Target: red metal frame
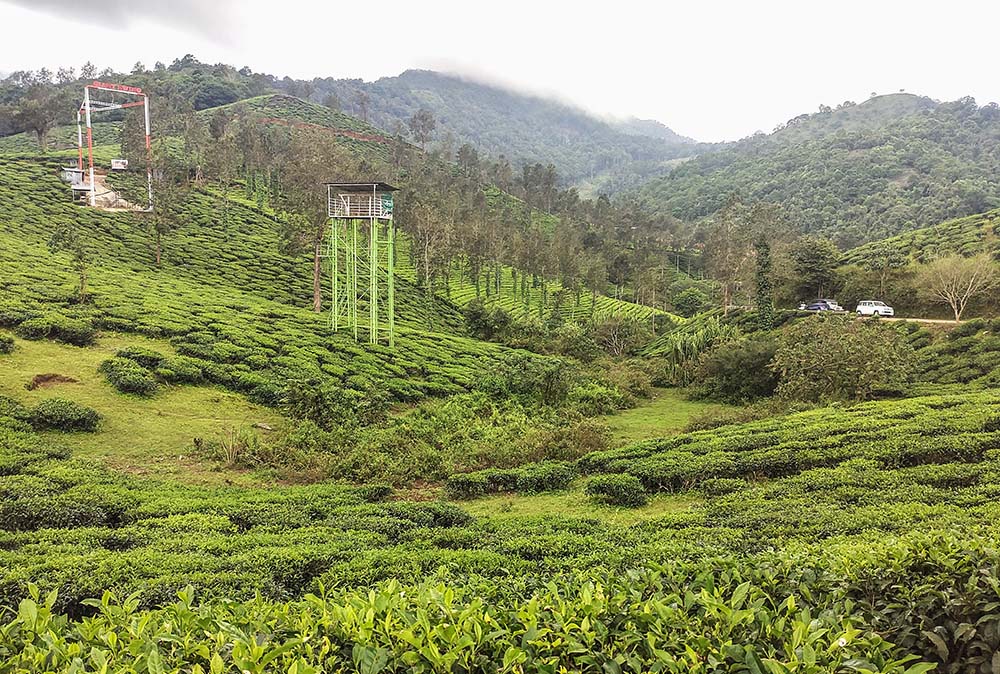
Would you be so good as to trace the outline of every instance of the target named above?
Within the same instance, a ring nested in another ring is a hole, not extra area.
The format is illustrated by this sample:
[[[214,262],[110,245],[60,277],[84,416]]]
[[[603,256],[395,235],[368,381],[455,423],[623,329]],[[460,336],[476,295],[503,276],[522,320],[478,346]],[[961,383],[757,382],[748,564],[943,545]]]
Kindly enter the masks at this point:
[[[148,93],[144,93],[141,88],[95,80],[84,88],[84,99],[77,113],[78,137],[78,169],[83,170],[83,138],[81,117],[85,117],[88,163],[90,186],[90,205],[96,205],[96,186],[94,175],[92,120],[92,113],[142,106],[144,111],[145,137],[145,144],[147,164],[147,173],[148,211],[153,210],[152,180],[151,135]],[[117,103],[91,100],[91,90],[111,92],[140,97],[140,100]]]

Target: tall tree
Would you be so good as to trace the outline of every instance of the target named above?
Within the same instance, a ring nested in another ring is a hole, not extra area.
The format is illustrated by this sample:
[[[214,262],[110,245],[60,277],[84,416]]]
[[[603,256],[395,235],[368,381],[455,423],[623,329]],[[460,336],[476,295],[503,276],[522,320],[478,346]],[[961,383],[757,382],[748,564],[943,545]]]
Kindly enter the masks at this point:
[[[328,172],[336,166],[339,179],[351,179],[356,170],[351,156],[344,151],[328,133],[296,133],[291,139],[282,161],[282,184],[277,196],[277,205],[284,213],[281,233],[283,248],[287,254],[299,254],[308,250],[313,254],[313,289],[312,308],[316,313],[322,310],[321,278],[322,245],[327,231],[328,214],[327,195],[322,183],[329,178]]]
[[[412,135],[422,149],[426,149],[426,145],[431,139],[436,126],[436,121],[431,111],[425,107],[421,107],[408,121],[408,125]]]
[[[68,252],[72,258],[73,266],[79,277],[78,292],[78,301],[82,303],[87,300],[88,280],[88,272],[91,260],[91,256],[87,244],[89,237],[88,233],[82,230],[81,226],[74,221],[70,221],[57,230],[48,241],[48,249],[54,254],[60,252]]]
[[[998,275],[996,263],[986,253],[970,257],[954,254],[935,260],[919,271],[917,283],[923,294],[931,300],[946,304],[952,309],[955,321],[959,322],[970,300],[984,293],[997,285]]]
[[[748,210],[744,204],[737,199],[731,198],[724,208],[716,215],[706,237],[704,262],[709,275],[719,283],[722,291],[723,311],[727,314],[732,304],[735,293],[746,273],[747,265],[752,257],[750,231],[747,224]]]
[[[47,150],[47,140],[49,131],[71,107],[62,93],[48,81],[39,78],[33,85],[29,87],[26,94],[17,104],[15,115],[16,122],[21,128],[35,133],[42,153]]]
[[[840,253],[834,244],[827,238],[805,236],[799,238],[792,246],[789,252],[796,277],[798,287],[801,293],[814,294],[814,297],[821,298],[832,293],[836,278],[836,269],[840,259]]]
[[[878,297],[883,299],[885,292],[885,286],[888,276],[893,270],[905,267],[907,263],[907,257],[896,247],[880,241],[866,249],[862,263],[865,269],[878,274],[879,283],[878,292]]]
[[[761,329],[769,330],[773,327],[774,317],[771,246],[764,232],[759,232],[754,241],[754,247],[756,256],[755,275],[756,305],[758,325]]]

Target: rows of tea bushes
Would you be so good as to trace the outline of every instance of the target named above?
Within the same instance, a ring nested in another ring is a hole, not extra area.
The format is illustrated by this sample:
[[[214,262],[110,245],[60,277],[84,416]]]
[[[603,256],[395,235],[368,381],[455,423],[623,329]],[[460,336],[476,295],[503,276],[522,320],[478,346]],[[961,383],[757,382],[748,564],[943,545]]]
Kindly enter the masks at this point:
[[[874,251],[888,249],[904,257],[922,263],[929,262],[937,257],[951,253],[959,253],[963,255],[972,255],[986,251],[995,251],[1000,230],[1000,210],[993,210],[988,212],[951,220],[929,227],[919,229],[855,248],[845,253],[842,263],[846,264],[863,265],[866,260]]]
[[[554,316],[564,321],[584,322],[617,316],[652,322],[654,317],[661,317],[661,321],[680,321],[679,317],[651,307],[613,298],[602,294],[594,295],[590,290],[565,287],[558,280],[533,278],[529,275],[525,278],[515,268],[505,265],[483,270],[478,289],[465,267],[456,263],[452,268],[443,288],[437,293],[460,306],[465,306],[477,299],[490,309],[500,308],[519,320],[550,321]],[[417,284],[416,260],[411,255],[411,239],[401,235],[398,240],[397,267],[400,276]]]
[[[770,447],[840,453],[839,445],[851,446],[854,457],[757,481],[764,473],[734,477],[723,456],[715,456],[717,469],[691,484],[693,506],[629,524],[554,515],[474,519],[454,503],[393,501],[386,487],[321,485],[265,489],[205,488],[120,475],[75,459],[16,419],[0,414],[0,605],[16,607],[36,583],[44,596],[57,589],[52,608],[74,615],[104,610],[84,602],[109,590],[122,597],[137,591],[136,606],[153,607],[167,603],[189,583],[203,597],[247,601],[259,592],[267,601],[206,606],[203,618],[229,621],[255,610],[304,611],[271,603],[334,589],[328,609],[368,597],[371,585],[392,580],[411,585],[433,577],[446,585],[436,597],[469,618],[514,631],[502,652],[479,652],[478,666],[502,662],[511,645],[526,652],[524,664],[546,657],[580,667],[605,666],[561,645],[588,629],[574,618],[592,581],[598,582],[606,609],[588,653],[629,654],[618,664],[622,671],[646,671],[653,658],[689,667],[695,657],[678,644],[689,644],[700,661],[746,665],[749,653],[786,662],[793,671],[816,671],[856,638],[880,651],[849,652],[844,659],[869,658],[872,672],[907,654],[958,665],[953,671],[976,672],[998,647],[996,501],[1000,491],[1000,395],[932,397],[813,412],[706,433],[697,433],[588,456],[580,466],[613,470],[593,492],[615,503],[636,496],[634,476],[646,487],[648,459],[674,455],[694,461],[713,452],[737,456]],[[428,615],[438,651],[466,648],[450,616],[409,605],[383,628],[344,633],[324,655],[352,658],[360,651],[397,668],[413,664],[399,650],[416,627],[405,615]],[[37,657],[47,638],[19,626],[0,632],[0,657]],[[511,620],[533,607],[554,607],[574,613],[547,616],[527,638]],[[657,640],[667,631],[680,639],[654,647],[639,615],[666,621],[648,629]],[[427,587],[390,588],[388,595],[403,602],[426,595]],[[86,636],[60,619],[54,633],[72,642]],[[805,649],[800,630],[813,631],[822,648]],[[167,650],[155,657],[189,658],[192,651]],[[644,602],[663,599],[663,610]],[[348,670],[363,664],[345,659]]]
[[[188,204],[190,222],[164,241],[164,267],[156,269],[140,215],[105,213],[72,205],[51,164],[0,158],[0,197],[8,206],[0,226],[0,292],[0,326],[83,324],[85,328],[134,332],[172,339],[181,354],[198,360],[207,380],[250,395],[257,400],[272,403],[289,378],[314,376],[359,390],[370,381],[381,382],[398,400],[460,392],[510,350],[459,336],[462,317],[455,306],[403,285],[397,291],[398,337],[396,349],[358,345],[347,333],[331,334],[327,315],[305,310],[310,296],[310,261],[283,257],[262,212],[240,203],[232,206],[229,224],[218,218],[216,195],[195,193]],[[72,219],[86,228],[90,236],[90,302],[80,305],[74,295],[74,277],[66,259],[50,254],[44,243],[60,223]],[[23,184],[33,185],[30,194],[18,188]]]
[[[925,329],[916,329],[911,332],[910,339],[918,347],[917,380],[942,384],[967,384],[992,387],[1000,386],[1000,319],[984,320],[975,318],[940,334],[936,335]]]
[[[681,673],[723,671],[816,673],[838,671],[922,674],[938,664],[902,644],[892,643],[873,629],[864,606],[852,600],[848,589],[831,582],[822,566],[789,572],[787,559],[780,559],[766,571],[738,566],[719,570],[697,565],[638,570],[626,575],[589,574],[561,577],[540,586],[516,579],[502,585],[475,583],[472,587],[428,582],[410,588],[391,580],[366,591],[310,595],[299,601],[277,604],[266,601],[198,603],[193,588],[182,589],[174,602],[155,611],[142,611],[135,600],[108,593],[89,604],[95,615],[83,621],[68,620],[54,610],[59,595],[43,595],[34,589],[0,630],[0,665],[13,671],[77,672],[86,666],[109,671],[287,672],[672,672]],[[969,673],[987,659],[988,640],[977,639],[963,664]],[[908,624],[885,624],[906,639]]]
[[[412,582],[439,572],[460,577],[472,574],[499,579],[531,573],[549,574],[599,566],[623,569],[651,560],[665,560],[720,550],[742,537],[736,532],[723,536],[696,525],[665,536],[642,530],[623,530],[598,522],[544,516],[511,522],[476,521],[457,506],[441,502],[385,501],[390,491],[379,485],[352,487],[328,484],[268,489],[210,488],[140,479],[111,472],[89,462],[75,461],[48,439],[35,434],[26,423],[0,415],[0,605],[15,606],[33,581],[46,592],[60,588],[60,608],[78,612],[86,598],[100,595],[107,588],[123,594],[139,591],[144,606],[164,602],[189,583],[206,595],[245,599],[258,592],[273,599],[291,598],[319,587],[359,587],[391,578]]]
[[[0,154],[26,154],[35,155],[40,154],[39,144],[35,133],[24,132],[8,136],[0,137]],[[75,158],[78,145],[77,127],[73,124],[53,127],[47,134],[47,148],[51,151],[72,150]],[[95,121],[92,126],[93,142],[95,146],[120,146],[121,138],[121,122],[103,122]]]
[[[784,478],[815,469],[832,468],[853,461],[865,462],[873,473],[889,475],[888,471],[911,468],[931,470],[940,465],[968,466],[991,480],[1000,457],[1000,395],[996,391],[976,394],[926,397],[821,408],[786,416],[640,443],[623,448],[589,454],[580,460],[583,471],[628,473],[640,478],[649,490],[675,491],[695,488],[708,479],[737,478],[748,480]]]

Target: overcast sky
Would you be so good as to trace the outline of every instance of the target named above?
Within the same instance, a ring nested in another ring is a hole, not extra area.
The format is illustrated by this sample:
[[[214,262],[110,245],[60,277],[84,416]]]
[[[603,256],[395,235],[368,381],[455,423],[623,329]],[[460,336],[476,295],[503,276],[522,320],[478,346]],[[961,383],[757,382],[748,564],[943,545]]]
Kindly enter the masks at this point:
[[[604,3],[507,0],[503,2],[448,1],[308,2],[301,0],[103,0],[0,0],[0,72],[93,62],[100,68],[129,69],[138,60],[149,66],[191,53],[205,63],[223,62],[281,76],[379,78],[417,67],[452,72],[558,98],[597,113],[658,119],[680,133],[708,141],[737,139],[759,130],[767,131],[796,115],[847,100],[861,102],[871,94],[904,90],[947,101],[971,94],[982,104],[1000,100],[996,31],[1000,21],[1000,2],[955,0],[945,3],[841,0],[837,2],[692,0],[688,2],[618,0]]]

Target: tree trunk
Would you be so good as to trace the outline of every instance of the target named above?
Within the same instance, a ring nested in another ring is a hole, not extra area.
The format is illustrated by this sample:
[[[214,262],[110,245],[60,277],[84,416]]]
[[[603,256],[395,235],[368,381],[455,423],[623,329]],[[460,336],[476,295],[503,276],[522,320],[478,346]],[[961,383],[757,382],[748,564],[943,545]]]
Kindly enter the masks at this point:
[[[314,245],[313,284],[313,311],[319,313],[321,309],[321,241],[317,240]]]
[[[86,269],[81,269],[80,274],[80,284],[79,299],[80,303],[85,303],[87,294],[87,273]]]

